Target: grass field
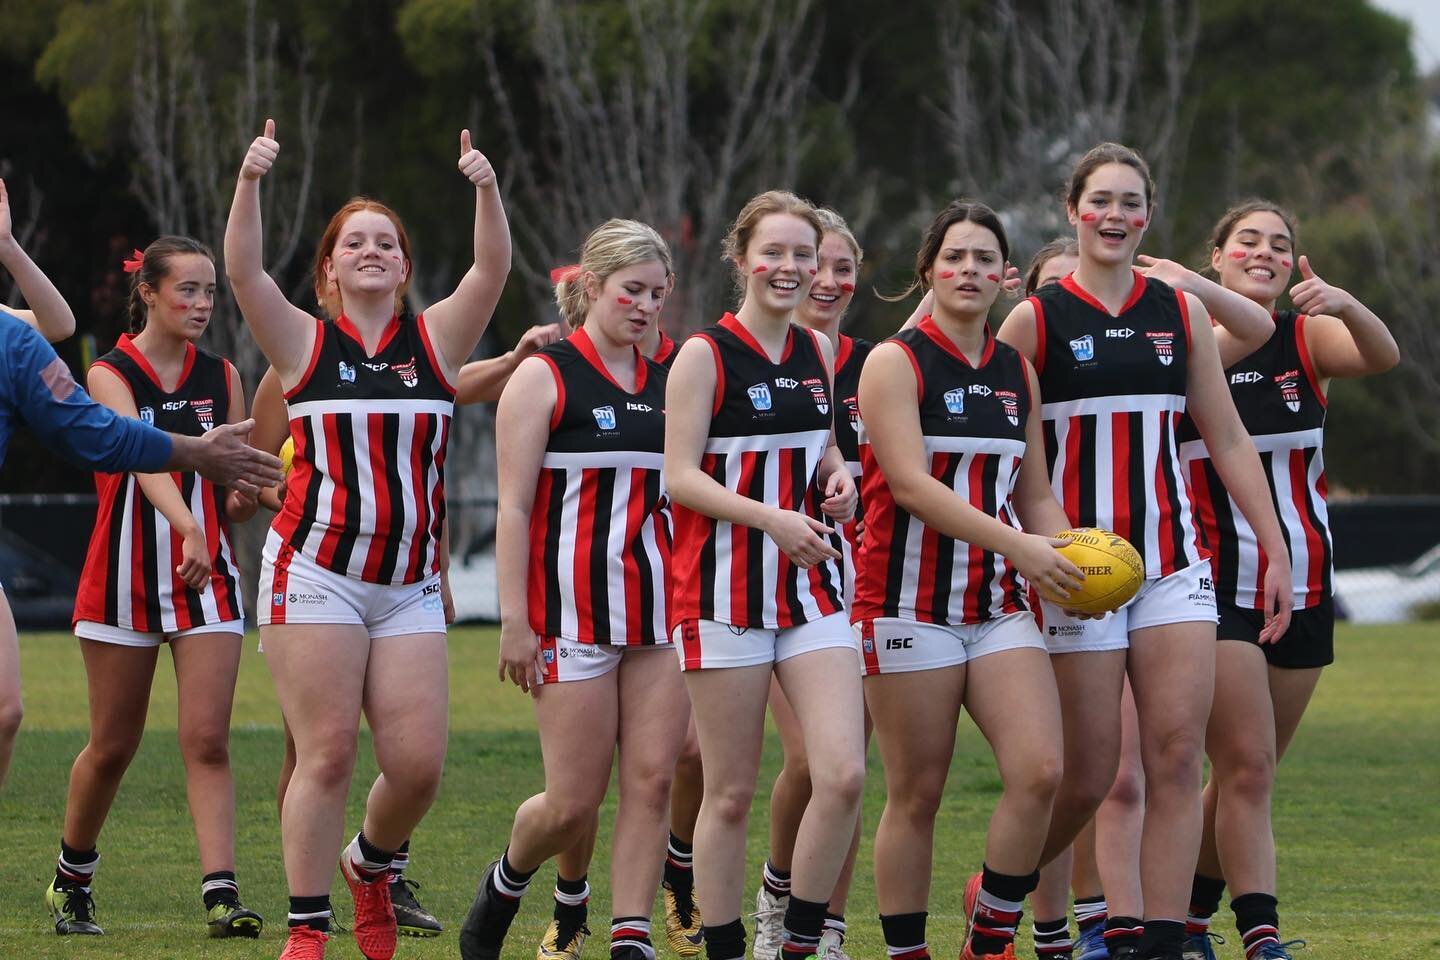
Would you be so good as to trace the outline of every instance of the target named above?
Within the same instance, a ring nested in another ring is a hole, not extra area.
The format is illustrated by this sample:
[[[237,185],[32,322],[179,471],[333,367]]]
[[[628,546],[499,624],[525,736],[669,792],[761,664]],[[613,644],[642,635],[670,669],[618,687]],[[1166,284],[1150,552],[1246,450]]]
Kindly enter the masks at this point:
[[[247,903],[264,913],[270,924],[259,942],[209,941],[203,936],[194,845],[176,745],[174,683],[163,658],[152,702],[149,732],[102,836],[96,898],[106,938],[56,938],[42,903],[43,886],[53,875],[68,768],[86,738],[85,687],[76,640],[66,635],[33,634],[21,638],[26,717],[8,783],[0,797],[5,842],[0,857],[0,951],[12,957],[275,958],[281,949],[286,902],[273,797],[283,738],[268,675],[252,644],[242,667],[232,739],[240,829],[238,870]],[[1440,957],[1436,901],[1440,881],[1440,629],[1418,626],[1343,629],[1337,641],[1341,662],[1327,672],[1302,731],[1281,770],[1275,819],[1279,848],[1283,932],[1308,939],[1307,959]],[[421,899],[450,927],[437,941],[402,941],[397,957],[457,957],[455,933],[483,865],[503,848],[515,804],[541,786],[538,747],[526,696],[495,681],[496,633],[467,627],[452,634],[452,734],[443,794],[415,837],[411,875],[422,883]],[[959,886],[980,860],[984,824],[999,788],[986,745],[966,722],[955,757],[947,800],[941,814],[929,940],[936,957],[955,956],[960,948]],[[885,956],[875,912],[867,841],[851,899],[849,952],[856,958]],[[546,867],[515,924],[507,957],[530,958],[547,915],[553,870]],[[613,806],[607,811],[594,867],[591,914],[597,934],[608,924],[608,832]],[[778,741],[770,739],[751,834],[752,876],[764,857],[764,803],[779,760]],[[873,750],[865,810],[867,831],[871,832],[884,800],[878,760]],[[374,768],[362,742],[362,758],[351,799],[351,830]],[[1221,910],[1214,928],[1232,936],[1220,956],[1239,957],[1228,911]],[[334,940],[328,956],[359,958],[353,940]],[[603,936],[585,948],[591,958],[605,957]],[[348,915],[348,897],[337,883],[337,906]]]

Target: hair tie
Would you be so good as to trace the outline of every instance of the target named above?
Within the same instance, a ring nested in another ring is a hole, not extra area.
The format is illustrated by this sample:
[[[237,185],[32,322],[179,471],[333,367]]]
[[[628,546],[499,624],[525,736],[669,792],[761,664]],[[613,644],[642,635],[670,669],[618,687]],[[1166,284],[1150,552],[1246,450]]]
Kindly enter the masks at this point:
[[[572,264],[552,269],[549,274],[552,285],[557,285],[563,282],[572,282],[578,278],[582,272],[580,264]]]
[[[134,248],[131,258],[124,260],[122,264],[124,272],[129,273],[135,273],[143,269],[144,259],[143,251]]]

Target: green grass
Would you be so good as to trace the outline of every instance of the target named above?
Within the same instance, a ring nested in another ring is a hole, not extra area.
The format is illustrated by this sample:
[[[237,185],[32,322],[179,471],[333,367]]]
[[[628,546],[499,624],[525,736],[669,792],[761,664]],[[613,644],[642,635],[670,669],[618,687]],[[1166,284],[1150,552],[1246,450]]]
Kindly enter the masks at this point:
[[[85,681],[75,640],[63,634],[25,635],[21,643],[27,714],[0,809],[6,843],[0,854],[0,944],[8,957],[275,958],[280,950],[286,901],[273,796],[283,737],[267,672],[251,644],[242,668],[232,738],[240,829],[238,870],[247,901],[271,921],[260,942],[207,941],[203,936],[194,845],[175,740],[174,680],[162,661],[151,706],[150,728],[108,822],[95,892],[106,938],[56,938],[42,904],[42,888],[52,875],[69,764],[86,739]],[[1284,932],[1310,940],[1309,959],[1440,957],[1435,896],[1440,889],[1440,697],[1440,666],[1434,625],[1342,630],[1337,643],[1341,662],[1328,671],[1279,779],[1275,822],[1279,845]],[[481,868],[503,847],[515,805],[542,785],[538,749],[527,698],[494,680],[496,634],[486,629],[461,629],[452,634],[452,734],[443,795],[415,838],[412,875],[423,883],[422,899],[450,928],[435,941],[402,941],[398,957],[456,957],[455,932]],[[983,828],[1000,786],[984,742],[964,723],[939,824],[930,941],[937,958],[959,953],[959,887],[981,857]],[[850,953],[857,958],[885,955],[874,911],[869,842],[865,843],[851,904]],[[549,906],[547,867],[517,920],[507,957],[531,958]],[[765,799],[779,761],[778,742],[770,738],[751,834],[752,876],[764,856]],[[613,805],[603,819],[591,909],[599,933],[608,917],[608,834]],[[865,811],[870,832],[884,801],[879,765],[873,750]],[[375,767],[364,745],[351,799],[351,830]],[[329,950],[330,957],[360,957],[354,942],[341,937]],[[605,956],[603,936],[585,949],[592,959]],[[1215,929],[1231,934],[1229,911],[1221,911]],[[1220,955],[1239,957],[1233,936]]]

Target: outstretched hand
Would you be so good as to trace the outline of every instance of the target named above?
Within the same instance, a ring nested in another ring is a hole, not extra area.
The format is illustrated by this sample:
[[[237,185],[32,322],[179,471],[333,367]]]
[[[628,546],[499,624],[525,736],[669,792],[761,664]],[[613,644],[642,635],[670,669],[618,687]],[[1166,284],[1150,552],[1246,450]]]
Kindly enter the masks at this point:
[[[267,118],[263,134],[255,139],[247,150],[240,173],[241,179],[258,180],[270,171],[278,155],[279,145],[275,137],[275,122]]]
[[[483,188],[495,184],[495,174],[489,160],[471,145],[470,130],[464,128],[460,133],[460,156],[458,162],[458,170],[478,188]]]

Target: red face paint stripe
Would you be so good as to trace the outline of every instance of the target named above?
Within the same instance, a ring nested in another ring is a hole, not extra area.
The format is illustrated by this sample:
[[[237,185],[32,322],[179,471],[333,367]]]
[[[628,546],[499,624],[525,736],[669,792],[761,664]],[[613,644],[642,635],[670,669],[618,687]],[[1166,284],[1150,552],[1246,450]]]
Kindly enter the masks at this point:
[[[1240,261],[1246,259],[1249,254],[1243,250],[1235,250],[1230,253],[1229,256],[1232,260]]]
[[[841,283],[840,288],[843,293],[853,293],[855,289],[855,285],[852,283]]]
[[[944,280],[952,279],[955,275],[955,270],[947,270],[939,273],[937,278]]]
[[[1099,214],[1093,213],[1087,213],[1081,214],[1079,218],[1081,222],[1096,222],[1099,218]]]
[[[755,274],[760,274],[768,271],[767,265],[762,264],[755,267],[752,272]]]
[[[994,282],[998,282],[1001,280],[1001,276],[998,274],[987,274],[986,276],[988,281]]]
[[[635,301],[631,298],[626,296],[617,296],[617,303],[624,306],[628,306],[633,305]]]
[[[1132,221],[1133,226],[1137,228],[1143,228],[1146,226],[1147,222],[1145,218],[1133,218]]]
[[[1288,270],[1292,267],[1292,261],[1283,258],[1280,262],[1283,267]]]

